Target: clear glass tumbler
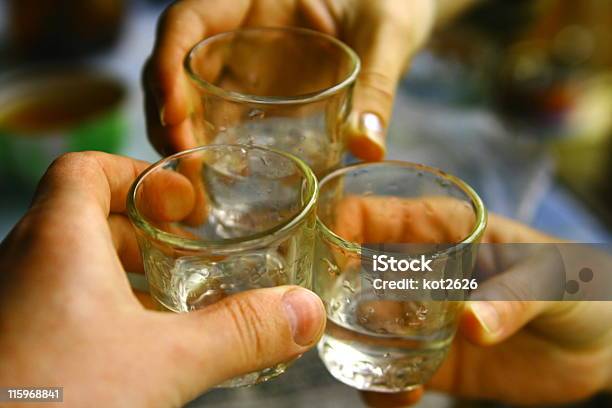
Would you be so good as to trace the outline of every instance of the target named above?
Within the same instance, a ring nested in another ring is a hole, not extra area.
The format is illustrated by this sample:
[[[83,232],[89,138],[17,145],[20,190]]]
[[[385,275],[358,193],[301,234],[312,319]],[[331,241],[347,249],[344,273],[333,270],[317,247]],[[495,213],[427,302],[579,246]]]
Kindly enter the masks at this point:
[[[211,145],[185,151],[161,160],[142,173],[134,183],[128,196],[128,214],[135,228],[152,297],[163,310],[179,313],[200,309],[235,293],[252,289],[292,284],[312,288],[312,263],[316,217],[315,208],[318,190],[316,178],[307,165],[293,155],[260,147],[236,145]],[[255,384],[278,375],[284,371],[286,363],[229,381],[222,386],[239,386]]]
[[[466,291],[379,291],[373,283],[372,262],[375,256],[396,254],[398,259],[406,259],[406,253],[417,260],[422,254],[434,260],[429,277],[439,279],[469,277],[473,267],[478,244],[486,224],[486,212],[480,199],[470,187],[460,180],[441,171],[421,165],[392,161],[354,165],[336,170],[322,179],[320,185],[314,267],[315,292],[324,300],[328,316],[326,331],[318,346],[319,354],[330,373],[339,380],[357,389],[381,392],[398,392],[408,390],[426,382],[437,369],[444,358],[454,335]]]
[[[187,56],[185,66],[191,81],[193,98],[191,118],[192,131],[198,145],[221,143],[253,144],[274,147],[294,154],[304,160],[319,177],[340,164],[344,147],[343,132],[351,107],[352,90],[360,68],[359,58],[353,50],[333,37],[306,29],[277,27],[273,28],[246,28],[209,37],[196,45]]]

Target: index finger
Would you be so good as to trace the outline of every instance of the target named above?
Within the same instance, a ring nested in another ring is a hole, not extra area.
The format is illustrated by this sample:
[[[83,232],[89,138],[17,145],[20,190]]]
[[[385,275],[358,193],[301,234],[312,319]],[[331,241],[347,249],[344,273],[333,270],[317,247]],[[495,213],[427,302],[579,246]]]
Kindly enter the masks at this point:
[[[187,118],[188,112],[186,89],[184,82],[185,78],[182,74],[183,62],[186,55],[194,45],[205,37],[221,32],[234,29],[241,25],[250,8],[251,0],[184,0],[171,5],[164,13],[160,21],[152,56],[153,66],[153,76],[151,85],[156,96],[160,114],[165,125],[177,125]]]
[[[140,173],[150,165],[146,162],[100,152],[78,152],[63,155],[52,164],[43,177],[36,192],[32,207],[69,215],[83,209],[98,208],[106,218],[112,212],[125,212],[126,198],[131,184]]]
[[[137,176],[148,167],[149,163],[125,157],[98,152],[80,152],[63,155],[52,164],[43,178],[36,193],[32,207],[39,208],[70,216],[93,207],[101,211],[105,219],[111,213],[125,213],[128,193]],[[167,171],[160,171],[151,175],[141,183],[139,211],[150,220],[162,222],[175,221],[184,218],[193,210],[195,197],[194,188],[188,178],[178,173]]]

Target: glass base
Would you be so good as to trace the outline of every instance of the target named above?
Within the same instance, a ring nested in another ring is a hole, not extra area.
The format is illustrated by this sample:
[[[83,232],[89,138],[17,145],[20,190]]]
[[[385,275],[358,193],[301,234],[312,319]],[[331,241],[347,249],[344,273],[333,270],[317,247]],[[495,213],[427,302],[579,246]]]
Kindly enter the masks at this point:
[[[215,388],[228,388],[249,387],[267,381],[280,375],[293,363],[291,362],[287,363],[282,363],[275,366],[234,378],[216,386]]]
[[[326,334],[319,343],[318,348],[319,355],[331,375],[343,383],[359,390],[387,393],[394,393],[412,390],[427,382],[435,372],[445,358],[448,348],[403,350],[382,348],[367,348],[357,343],[341,341]]]

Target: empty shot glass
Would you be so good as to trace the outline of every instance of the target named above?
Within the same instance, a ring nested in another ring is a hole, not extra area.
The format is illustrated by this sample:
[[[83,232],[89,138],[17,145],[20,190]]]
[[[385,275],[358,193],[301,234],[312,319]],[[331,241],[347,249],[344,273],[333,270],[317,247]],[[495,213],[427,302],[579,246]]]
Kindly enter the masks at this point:
[[[350,112],[353,87],[360,68],[359,58],[351,48],[333,37],[311,30],[287,27],[245,28],[212,36],[198,43],[187,56],[184,66],[191,81],[191,133],[196,136],[196,144],[229,143],[252,144],[274,147],[295,154],[311,166],[318,177],[340,165],[344,148],[343,132]]]
[[[323,299],[328,315],[326,331],[318,346],[319,355],[330,373],[340,381],[358,389],[380,392],[395,392],[406,391],[425,383],[437,369],[444,358],[455,333],[466,292],[461,290],[429,290],[425,287],[383,287],[395,276],[413,279],[421,285],[426,277],[432,281],[446,280],[462,282],[469,276],[474,265],[477,246],[486,225],[486,212],[480,199],[472,189],[462,181],[439,170],[420,165],[401,162],[380,162],[354,165],[336,170],[321,179],[314,264],[315,292]],[[376,272],[373,263],[388,259],[394,256],[398,259],[431,260],[431,264],[425,262],[432,271],[385,273]]]
[[[181,313],[203,308],[235,293],[253,289],[291,284],[312,288],[312,261],[316,218],[315,207],[318,190],[317,181],[310,168],[299,159],[287,153],[254,146],[228,145],[211,145],[185,151],[166,158],[151,166],[136,179],[128,195],[128,214],[135,228],[151,296],[162,310]],[[229,387],[250,385],[267,380],[282,373],[287,364],[278,365],[234,379],[221,386]]]

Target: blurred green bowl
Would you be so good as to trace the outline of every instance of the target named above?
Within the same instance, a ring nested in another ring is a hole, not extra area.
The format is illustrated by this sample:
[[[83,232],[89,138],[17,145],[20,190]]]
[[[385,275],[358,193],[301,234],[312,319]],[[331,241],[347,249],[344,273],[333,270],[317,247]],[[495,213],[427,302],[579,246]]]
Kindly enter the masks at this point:
[[[36,183],[53,160],[65,152],[89,150],[97,150],[113,153],[119,152],[127,133],[127,127],[123,112],[123,108],[126,97],[126,89],[122,82],[113,76],[102,72],[83,68],[53,68],[31,70],[8,74],[0,79],[0,171],[14,182],[30,184]]]

